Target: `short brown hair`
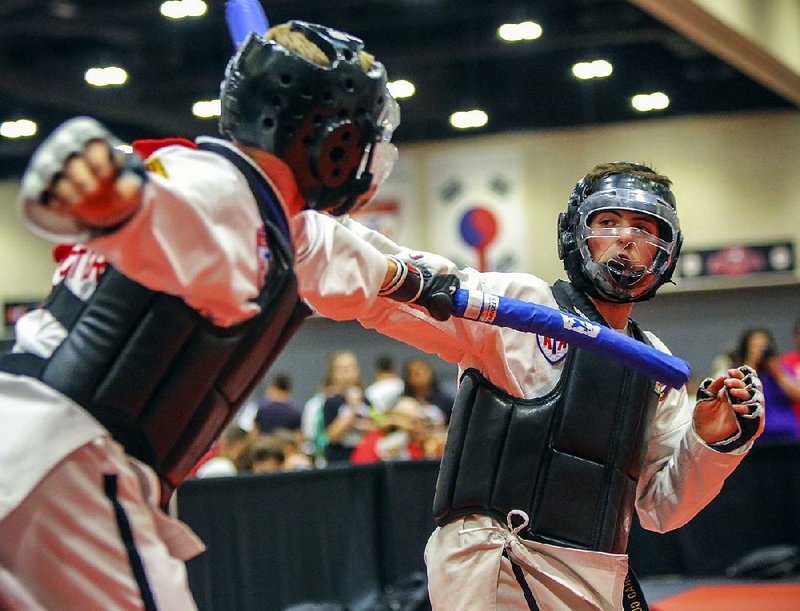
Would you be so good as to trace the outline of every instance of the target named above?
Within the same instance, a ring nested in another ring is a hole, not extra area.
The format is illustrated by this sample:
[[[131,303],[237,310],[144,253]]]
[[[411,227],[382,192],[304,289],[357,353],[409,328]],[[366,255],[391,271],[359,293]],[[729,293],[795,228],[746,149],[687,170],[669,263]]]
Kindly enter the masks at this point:
[[[265,40],[272,40],[289,50],[311,62],[321,66],[330,66],[330,60],[320,47],[308,39],[300,32],[292,30],[290,24],[280,24],[269,29],[265,35]],[[366,72],[375,62],[375,57],[371,54],[361,50],[359,57],[362,69]]]
[[[641,164],[629,162],[612,162],[599,164],[590,170],[584,178],[588,184],[606,176],[617,174],[627,174],[637,176],[657,183],[669,188],[672,186],[672,181],[666,176],[657,173],[651,168]]]

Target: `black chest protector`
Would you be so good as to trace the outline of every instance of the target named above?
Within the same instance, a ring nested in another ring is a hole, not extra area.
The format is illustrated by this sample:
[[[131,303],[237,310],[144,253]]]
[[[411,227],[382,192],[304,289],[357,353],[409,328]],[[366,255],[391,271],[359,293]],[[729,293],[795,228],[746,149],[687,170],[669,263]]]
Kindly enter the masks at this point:
[[[233,327],[224,328],[213,325],[179,298],[150,290],[107,265],[91,298],[83,302],[62,283],[54,289],[45,305],[69,333],[48,360],[28,354],[6,355],[0,362],[2,370],[33,376],[74,400],[102,423],[127,452],[153,467],[161,479],[166,493],[172,491],[211,446],[310,311],[298,296],[287,223],[279,202],[263,177],[236,153],[219,143],[205,142],[199,146],[231,160],[247,178],[265,222],[270,263],[263,289],[254,301],[262,308],[259,314]]]
[[[575,548],[625,554],[634,505],[636,488],[658,399],[652,379],[612,362],[600,354],[570,347],[559,382],[549,394],[532,400],[517,399],[499,390],[474,369],[467,370],[462,377],[453,410],[434,501],[434,515],[439,526],[471,513],[490,515],[505,524],[507,513],[514,509],[526,511],[531,521],[519,534],[528,539]],[[604,321],[590,302],[567,283],[559,282],[552,289],[561,308],[605,325]],[[630,322],[635,338],[647,342],[639,327]]]

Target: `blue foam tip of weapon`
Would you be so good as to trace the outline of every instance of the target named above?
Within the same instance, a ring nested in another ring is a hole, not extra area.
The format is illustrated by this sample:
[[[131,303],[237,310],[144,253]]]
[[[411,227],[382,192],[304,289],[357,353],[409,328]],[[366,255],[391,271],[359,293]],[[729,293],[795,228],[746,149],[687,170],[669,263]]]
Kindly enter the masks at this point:
[[[682,388],[690,377],[690,366],[685,360],[663,352],[602,325],[557,309],[516,299],[462,289],[458,289],[453,296],[454,316],[467,318],[565,341],[572,346],[601,353],[618,362],[673,388]]]
[[[227,0],[225,8],[226,21],[234,46],[238,48],[252,31],[261,36],[269,29],[269,24],[263,8],[259,0]]]

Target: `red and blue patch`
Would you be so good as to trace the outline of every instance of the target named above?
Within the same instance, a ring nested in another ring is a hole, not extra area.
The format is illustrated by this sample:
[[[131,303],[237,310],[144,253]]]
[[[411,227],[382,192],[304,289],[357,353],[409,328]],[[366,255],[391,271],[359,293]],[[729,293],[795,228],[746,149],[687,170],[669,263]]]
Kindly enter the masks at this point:
[[[536,336],[537,346],[544,357],[550,364],[556,364],[563,360],[566,357],[568,349],[568,343],[562,340],[543,336],[537,334]]]
[[[672,388],[661,382],[656,382],[655,387],[655,391],[659,398],[659,403],[663,402],[666,398]]]
[[[268,245],[266,230],[264,226],[261,226],[257,232],[257,253],[259,265],[259,286],[263,285],[264,279],[269,271],[272,255]]]

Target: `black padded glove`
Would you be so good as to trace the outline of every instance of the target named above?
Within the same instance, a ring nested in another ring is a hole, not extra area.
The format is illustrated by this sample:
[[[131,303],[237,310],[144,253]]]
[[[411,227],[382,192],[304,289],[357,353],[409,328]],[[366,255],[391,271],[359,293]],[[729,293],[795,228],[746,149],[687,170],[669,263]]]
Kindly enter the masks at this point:
[[[460,285],[459,279],[452,274],[432,275],[429,270],[423,267],[408,263],[393,255],[387,255],[387,259],[394,264],[394,274],[380,289],[379,296],[405,303],[411,303],[426,308],[435,319],[442,321],[449,319],[453,312],[453,304],[452,297],[455,291]]]
[[[454,274],[445,274],[425,277],[423,283],[422,292],[412,303],[425,307],[434,318],[441,321],[447,320],[452,316],[454,307],[453,298],[454,293],[460,286],[460,280]]]
[[[744,375],[745,388],[749,393],[749,399],[744,400],[728,395],[728,399],[731,404],[743,404],[748,406],[749,410],[747,414],[735,414],[740,430],[730,438],[710,445],[718,451],[727,453],[739,448],[747,443],[757,434],[761,424],[761,420],[764,416],[764,398],[761,381],[755,370],[748,366],[744,365],[738,368]],[[712,382],[712,378],[706,378],[701,384],[697,392],[697,402],[715,400],[715,396],[708,392],[707,388]]]

